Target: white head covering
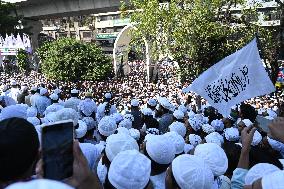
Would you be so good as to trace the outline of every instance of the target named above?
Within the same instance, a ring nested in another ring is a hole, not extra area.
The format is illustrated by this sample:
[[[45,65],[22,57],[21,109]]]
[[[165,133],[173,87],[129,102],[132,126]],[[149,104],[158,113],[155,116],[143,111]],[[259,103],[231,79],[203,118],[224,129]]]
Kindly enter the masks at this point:
[[[224,130],[225,138],[229,141],[237,142],[239,139],[240,138],[238,129],[236,128],[230,127],[232,128],[227,128]]]
[[[27,121],[31,123],[35,126],[40,125],[40,120],[36,117],[29,117],[28,116]]]
[[[128,119],[126,119],[122,120],[119,124],[118,127],[124,127],[128,129],[132,128],[132,121]]]
[[[37,115],[37,109],[34,107],[29,107],[27,110],[27,117],[36,117]]]
[[[123,120],[123,116],[119,113],[115,113],[110,116],[117,122],[115,123],[118,123]]]
[[[223,131],[224,127],[224,123],[220,120],[216,120],[218,119],[214,120],[211,122],[211,125],[214,127],[215,131]]]
[[[130,136],[136,140],[137,142],[140,138],[140,134],[139,130],[132,128],[130,128],[129,131]]]
[[[173,115],[176,119],[180,120],[184,118],[184,113],[183,112],[179,110],[175,110],[173,114]]]
[[[178,154],[182,153],[184,150],[185,142],[183,137],[175,132],[168,132],[164,134],[165,136],[169,138],[169,139],[175,146],[175,153]]]
[[[78,123],[79,117],[78,113],[73,109],[71,108],[64,108],[56,112],[56,120],[54,121],[58,121],[69,120],[69,119],[73,120],[73,124],[75,127]]]
[[[107,93],[104,95],[106,99],[111,99],[112,97],[113,96],[109,93]]]
[[[214,132],[209,134],[205,137],[205,138],[206,143],[214,143],[220,146],[221,146],[224,141],[223,136],[221,136],[218,132]]]
[[[52,189],[74,189],[74,188],[62,182],[57,181],[53,180],[43,179],[36,179],[26,182],[20,182],[13,184],[9,185],[6,189]]]
[[[146,134],[160,135],[159,134],[159,130],[155,128],[149,128],[146,130]]]
[[[151,162],[147,157],[136,150],[128,150],[118,153],[111,163],[109,170],[108,177],[109,180],[112,185],[116,188],[125,189],[129,188],[142,189],[148,184],[150,178],[151,166]]]
[[[264,176],[274,172],[280,170],[279,168],[272,164],[266,163],[259,163],[255,165],[247,172],[247,173],[245,177],[245,185],[250,185],[255,181]]]
[[[214,177],[212,172],[209,168],[201,158],[194,155],[192,155],[185,154],[177,157],[173,160],[172,165],[172,169],[173,175],[177,183],[181,189],[211,189],[212,186],[214,181]]]
[[[175,131],[176,132],[183,137],[185,136],[186,132],[186,128],[184,124],[180,122],[176,121],[174,122],[169,126],[169,130],[171,131]]]
[[[59,99],[58,95],[54,93],[49,96],[51,100],[55,100],[54,101]]]
[[[195,147],[202,142],[202,140],[200,136],[195,134],[189,134],[189,136],[188,136],[190,144],[194,146]]]
[[[132,99],[131,102],[131,106],[138,107],[139,105],[139,101],[136,99]]]
[[[284,181],[283,183],[284,177],[284,171],[282,170],[278,171],[276,171],[268,175],[265,175],[262,179],[262,189],[283,189],[284,187]]]
[[[198,131],[201,127],[202,123],[201,125],[201,122],[194,117],[192,117],[188,120],[189,122],[189,123],[193,130]]]
[[[161,106],[165,108],[165,109],[172,110],[173,109],[173,105],[170,103],[168,99],[164,97],[160,97],[158,100]]]
[[[142,114],[146,116],[152,116],[153,115],[153,111],[149,108],[143,108],[141,111]]]
[[[281,154],[284,153],[284,143],[281,142],[270,138],[268,136],[267,138],[269,143],[271,147],[275,150],[280,152]]]
[[[241,121],[245,124],[246,128],[247,127],[251,126],[253,124],[249,119],[245,119]]]
[[[209,134],[215,131],[214,127],[209,124],[204,124],[202,125],[202,129],[205,133]]]
[[[41,90],[40,88],[40,94],[41,96],[45,95],[48,91],[46,88],[42,88]]]
[[[174,144],[168,141],[168,137],[167,137],[163,135],[150,135],[150,137],[147,137],[146,146],[146,150],[151,159],[160,164],[170,164],[175,157],[175,152],[176,152]]]
[[[10,83],[13,87],[13,85],[17,85],[17,81],[13,80],[12,79]]]
[[[110,162],[111,162],[118,153],[122,151],[129,150],[135,150],[139,151],[139,147],[136,141],[131,136],[124,134],[111,134],[106,140],[106,145],[105,149],[106,155],[108,158]]]
[[[37,87],[33,86],[31,89],[31,91],[37,92],[35,91],[37,91]]]
[[[256,130],[254,134],[252,143],[251,144],[252,146],[256,146],[262,141],[262,137],[260,133]]]
[[[84,121],[87,126],[87,130],[90,130],[96,127],[97,123],[92,117],[85,117],[82,119],[83,123]]]
[[[57,89],[54,90],[54,94],[58,94],[57,95],[62,92],[61,90],[57,88]]]
[[[118,127],[117,130],[118,135],[119,134],[123,134],[130,135],[129,130],[127,128],[123,127]]]
[[[157,101],[154,99],[149,99],[147,103],[151,106],[153,107],[157,105]]]
[[[114,134],[117,128],[115,120],[111,117],[110,116],[106,116],[102,118],[99,123],[98,126],[99,133],[103,135],[104,136],[111,136],[109,135]]]
[[[79,90],[73,89],[71,90],[71,94],[78,94],[79,92]]]
[[[0,114],[0,121],[4,120],[5,119],[13,118],[14,117],[26,119],[27,111],[25,107],[18,105],[12,105],[8,106],[2,109],[1,113]]]
[[[185,154],[189,153],[193,148],[194,150],[194,146],[190,144],[185,144],[184,148],[184,152]]]
[[[226,171],[228,167],[228,159],[224,151],[221,147],[216,144],[212,143],[206,143],[204,144],[200,144],[195,148],[194,155],[201,157],[206,163],[210,168],[215,176],[219,176],[224,174]]]
[[[87,132],[87,127],[86,123],[81,120],[78,121],[79,126],[75,131],[76,137],[77,139],[81,138],[85,136]]]

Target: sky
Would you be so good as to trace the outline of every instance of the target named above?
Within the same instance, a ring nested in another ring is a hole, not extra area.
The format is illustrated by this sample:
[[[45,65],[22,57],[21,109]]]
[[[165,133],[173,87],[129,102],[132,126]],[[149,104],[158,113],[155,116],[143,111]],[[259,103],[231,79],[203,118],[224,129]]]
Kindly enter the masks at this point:
[[[1,0],[4,2],[17,3],[15,2],[27,1],[25,0]]]

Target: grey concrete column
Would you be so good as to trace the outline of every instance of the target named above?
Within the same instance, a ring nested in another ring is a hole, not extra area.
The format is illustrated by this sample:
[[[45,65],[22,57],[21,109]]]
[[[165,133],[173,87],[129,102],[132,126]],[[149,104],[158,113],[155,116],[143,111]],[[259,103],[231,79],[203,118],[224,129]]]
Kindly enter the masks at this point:
[[[30,36],[31,38],[31,40],[33,51],[38,48],[38,36],[39,34],[42,30],[42,23],[39,21],[28,20],[26,25],[25,26],[25,27],[29,27],[33,28],[31,30],[32,35]]]

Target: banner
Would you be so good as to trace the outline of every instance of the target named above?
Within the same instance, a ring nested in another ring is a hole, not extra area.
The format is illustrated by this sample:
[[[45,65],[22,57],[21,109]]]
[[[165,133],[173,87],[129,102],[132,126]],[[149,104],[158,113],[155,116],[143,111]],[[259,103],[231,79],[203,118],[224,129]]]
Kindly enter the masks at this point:
[[[201,74],[198,78],[194,80],[192,84],[183,91],[186,92],[192,91],[198,94],[204,98],[224,116],[229,116],[232,106],[254,97],[268,94],[275,91],[275,88],[270,79],[261,61],[257,45],[256,39],[255,39],[238,51],[222,60],[208,69],[208,70]]]

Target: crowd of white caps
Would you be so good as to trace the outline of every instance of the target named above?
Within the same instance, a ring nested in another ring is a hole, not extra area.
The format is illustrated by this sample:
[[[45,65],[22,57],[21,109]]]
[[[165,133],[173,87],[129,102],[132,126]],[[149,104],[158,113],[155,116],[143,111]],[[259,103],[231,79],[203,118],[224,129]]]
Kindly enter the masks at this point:
[[[82,82],[81,86],[63,82],[55,84],[49,81],[35,73],[29,76],[13,76],[1,73],[2,81],[0,101],[0,121],[13,117],[25,118],[35,126],[40,140],[42,125],[58,121],[72,119],[75,127],[75,136],[80,142],[80,146],[93,173],[98,175],[100,182],[107,188],[107,183],[118,189],[144,189],[150,181],[154,189],[166,189],[166,177],[171,176],[179,189],[234,189],[241,188],[245,185],[250,185],[262,177],[262,189],[269,189],[284,188],[284,179],[283,166],[277,162],[284,156],[284,144],[268,137],[260,128],[255,133],[251,144],[254,149],[265,149],[269,156],[268,161],[255,160],[255,164],[243,175],[235,175],[237,171],[237,164],[242,143],[240,136],[241,130],[246,127],[251,127],[256,121],[239,116],[240,106],[232,107],[232,112],[229,117],[223,117],[214,110],[205,100],[201,99],[201,109],[197,107],[197,97],[193,94],[183,94],[181,89],[188,84],[182,85],[170,76],[165,76],[167,81],[160,80],[157,85],[144,82],[140,74],[134,71],[127,79],[103,82]],[[250,103],[259,115],[271,120],[276,118],[279,111],[277,107],[282,100],[278,101],[272,95],[253,99],[245,102],[248,107]],[[40,181],[55,188],[71,188],[49,181]],[[35,188],[37,180],[30,182],[30,188]],[[18,188],[29,188],[28,184],[20,184]],[[121,101],[113,100],[121,95]],[[102,92],[102,96],[98,97],[98,92]],[[272,158],[270,154],[278,154]],[[102,158],[107,158],[107,164]]]

